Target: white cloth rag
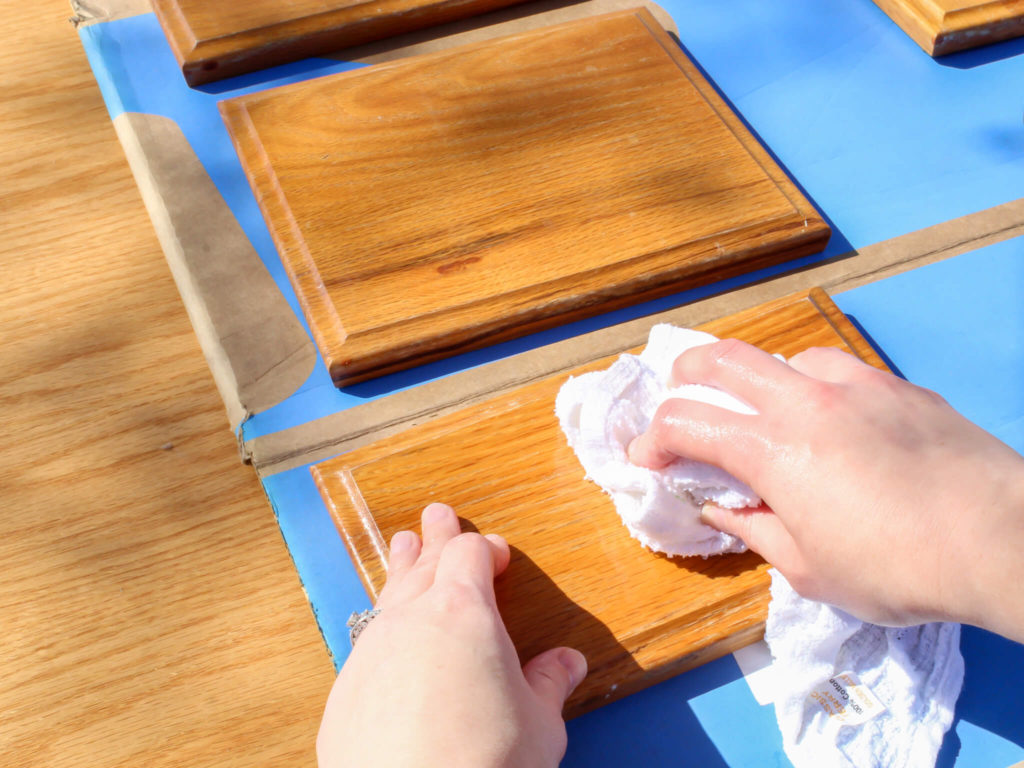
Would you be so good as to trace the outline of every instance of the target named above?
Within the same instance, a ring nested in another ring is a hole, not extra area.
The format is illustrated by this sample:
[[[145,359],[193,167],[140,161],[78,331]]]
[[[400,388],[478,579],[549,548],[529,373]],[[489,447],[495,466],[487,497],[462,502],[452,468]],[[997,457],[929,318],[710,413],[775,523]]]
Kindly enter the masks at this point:
[[[700,507],[707,499],[725,508],[743,508],[761,503],[753,491],[726,472],[709,464],[681,459],[658,471],[632,465],[626,453],[630,440],[645,431],[662,400],[679,397],[700,401],[743,413],[754,413],[748,405],[717,389],[697,384],[670,388],[671,367],[676,357],[687,349],[717,340],[709,334],[663,324],[652,327],[646,349],[638,356],[623,354],[610,368],[570,378],[560,390],[555,403],[556,417],[589,478],[610,495],[629,533],[650,549],[675,556],[709,555],[746,550],[742,541],[700,523]]]
[[[861,621],[839,609],[800,597],[778,571],[772,569],[771,599],[765,637],[773,657],[772,674],[776,684],[775,707],[786,753],[796,767],[817,766],[824,768],[921,768],[934,766],[946,731],[951,725],[964,674],[964,662],[959,648],[960,624],[934,623],[904,628],[881,627]]]
[[[801,598],[774,569],[766,638],[773,657],[776,714],[787,755],[797,768],[868,768],[886,766],[909,768],[933,766],[953,712],[963,679],[963,661],[959,649],[959,624],[932,624],[902,629],[885,628],[865,623],[833,607]],[[608,369],[568,379],[556,398],[556,417],[589,478],[610,495],[629,533],[652,550],[674,556],[711,555],[746,550],[744,542],[700,523],[700,505],[709,500],[728,509],[755,506],[761,501],[751,489],[720,468],[681,458],[659,471],[635,466],[628,460],[627,449],[633,438],[645,431],[662,400],[676,397],[707,403],[741,413],[756,413],[749,405],[724,392],[702,385],[669,386],[673,360],[687,349],[717,340],[707,333],[658,324],[651,329],[648,344],[639,356],[623,355]]]

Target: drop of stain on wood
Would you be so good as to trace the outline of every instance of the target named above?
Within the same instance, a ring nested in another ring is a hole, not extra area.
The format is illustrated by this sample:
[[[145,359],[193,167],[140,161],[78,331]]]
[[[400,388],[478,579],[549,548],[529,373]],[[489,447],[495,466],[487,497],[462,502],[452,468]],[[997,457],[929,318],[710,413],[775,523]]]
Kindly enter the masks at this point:
[[[441,274],[445,274],[463,271],[470,265],[481,261],[481,257],[470,257],[463,259],[439,266],[436,270]]]
[[[165,451],[169,451],[174,448],[174,444],[171,442],[166,442],[160,446],[160,450]]]

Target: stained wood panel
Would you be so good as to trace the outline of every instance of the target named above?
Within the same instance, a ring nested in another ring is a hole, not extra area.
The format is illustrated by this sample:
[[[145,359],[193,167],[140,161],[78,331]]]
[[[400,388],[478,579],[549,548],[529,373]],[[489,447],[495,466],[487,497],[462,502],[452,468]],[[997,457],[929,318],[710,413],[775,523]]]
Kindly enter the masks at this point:
[[[874,0],[915,42],[931,55],[938,56],[1024,35],[1024,4],[1019,0]]]
[[[820,250],[828,239],[827,226],[646,9],[591,18],[222,101],[221,110],[332,377],[339,386]]]
[[[197,85],[259,69],[370,42],[472,16],[517,3],[523,0],[323,0],[245,0],[152,0],[152,4],[185,77],[189,85]]]
[[[650,552],[629,536],[608,497],[586,479],[554,416],[554,399],[568,373],[537,382],[314,466],[311,470],[369,593],[375,598],[385,582],[387,543],[397,530],[419,528],[419,512],[431,500],[453,504],[466,528],[503,534],[512,546],[512,564],[497,583],[498,599],[512,639],[524,660],[549,647],[563,643],[583,650],[592,670],[568,703],[567,713],[576,715],[746,645],[762,635],[768,600],[767,566],[753,553],[708,558],[671,559]],[[789,356],[809,346],[837,346],[881,368],[885,365],[823,291],[816,289],[701,326],[712,334],[742,338],[769,351]],[[574,375],[611,365],[614,355],[570,372]]]

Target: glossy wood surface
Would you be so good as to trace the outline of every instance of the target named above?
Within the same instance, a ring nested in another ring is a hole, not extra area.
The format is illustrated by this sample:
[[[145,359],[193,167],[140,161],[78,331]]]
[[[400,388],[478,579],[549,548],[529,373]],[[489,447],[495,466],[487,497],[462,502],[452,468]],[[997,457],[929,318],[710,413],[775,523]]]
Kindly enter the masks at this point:
[[[362,44],[480,14],[517,3],[522,0],[288,0],[244,0],[151,0],[188,84],[195,85]]]
[[[554,397],[568,376],[609,366],[614,357],[542,381],[410,429],[396,436],[312,467],[313,474],[370,594],[375,598],[385,581],[387,542],[398,529],[417,529],[421,507],[431,500],[452,504],[463,520],[463,528],[503,534],[513,549],[512,564],[497,583],[499,602],[510,633],[524,661],[548,647],[564,644],[582,649],[590,662],[590,673],[567,704],[567,714],[576,715],[746,645],[761,637],[769,597],[766,565],[753,553],[708,558],[671,559],[648,551],[627,534],[609,498],[588,480],[554,417]],[[769,351],[789,356],[809,346],[835,346],[855,353],[879,368],[884,364],[822,290],[784,299],[702,326],[715,335],[740,337]]]
[[[332,377],[339,386],[820,250],[828,238],[828,227],[645,9],[601,16],[323,78],[221,102],[222,112]]]
[[[0,275],[0,402],[4,407],[0,473],[0,764],[16,768],[313,766],[316,729],[334,672],[285,546],[252,469],[241,465],[226,416],[117,140],[77,35],[68,23],[67,0],[39,0],[5,18],[4,87],[0,95]]]
[[[931,55],[938,56],[1024,35],[1024,3],[1019,0],[874,0],[912,39]]]

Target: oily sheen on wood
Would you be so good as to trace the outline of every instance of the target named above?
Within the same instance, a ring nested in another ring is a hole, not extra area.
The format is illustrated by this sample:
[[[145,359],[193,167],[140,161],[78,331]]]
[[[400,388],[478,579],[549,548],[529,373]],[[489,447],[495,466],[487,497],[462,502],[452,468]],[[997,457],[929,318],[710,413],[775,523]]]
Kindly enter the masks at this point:
[[[595,17],[222,101],[221,110],[332,378],[340,386],[820,250],[829,236],[827,226],[646,9]]]
[[[1018,0],[875,0],[876,4],[881,8],[916,42],[930,55],[938,56],[1024,35],[1024,4]]]
[[[195,85],[325,53],[480,14],[517,3],[522,0],[348,0],[245,0],[152,0],[153,6],[187,82]]]
[[[761,636],[769,598],[766,565],[753,553],[708,558],[672,559],[648,551],[628,535],[608,497],[586,479],[554,416],[555,395],[568,376],[610,366],[613,356],[564,374],[536,382],[312,467],[313,475],[370,595],[375,599],[386,579],[387,542],[398,529],[419,529],[419,512],[429,501],[444,501],[456,508],[465,529],[505,535],[513,551],[511,567],[497,582],[499,605],[522,660],[561,643],[581,649],[590,661],[590,673],[568,702],[568,714],[579,714],[753,642]],[[881,368],[885,365],[823,291],[817,290],[786,298],[701,326],[715,335],[741,338],[772,352],[790,356],[809,346],[837,346]]]

